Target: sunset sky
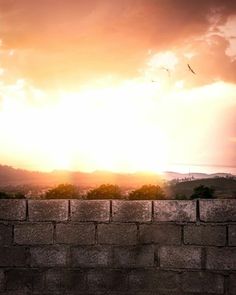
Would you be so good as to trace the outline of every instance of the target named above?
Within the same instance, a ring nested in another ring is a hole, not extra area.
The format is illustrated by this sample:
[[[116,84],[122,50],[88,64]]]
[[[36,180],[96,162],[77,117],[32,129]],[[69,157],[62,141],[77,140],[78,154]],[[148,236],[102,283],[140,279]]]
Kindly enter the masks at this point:
[[[63,0],[0,0],[0,163],[26,169],[47,171],[62,169],[86,171],[101,170],[109,170],[119,172],[130,172],[141,171],[158,172],[166,170],[215,172],[222,171],[236,173],[236,1],[229,0]],[[188,63],[197,74],[193,74],[188,68]]]

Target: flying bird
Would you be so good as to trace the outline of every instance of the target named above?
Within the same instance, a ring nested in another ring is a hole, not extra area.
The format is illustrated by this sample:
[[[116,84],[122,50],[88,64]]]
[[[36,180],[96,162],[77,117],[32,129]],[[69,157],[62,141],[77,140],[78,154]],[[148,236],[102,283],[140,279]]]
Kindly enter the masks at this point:
[[[169,78],[170,76],[170,70],[168,68],[164,67],[160,68],[164,70],[168,73]]]
[[[192,73],[196,75],[196,74],[192,68],[191,68],[189,64],[187,64],[189,69]]]

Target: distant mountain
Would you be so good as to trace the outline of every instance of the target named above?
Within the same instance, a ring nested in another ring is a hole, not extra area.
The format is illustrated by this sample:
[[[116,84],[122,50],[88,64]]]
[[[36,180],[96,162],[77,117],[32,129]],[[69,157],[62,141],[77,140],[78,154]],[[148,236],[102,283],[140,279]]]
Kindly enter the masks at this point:
[[[0,165],[0,187],[6,186],[31,185],[45,185],[49,186],[56,185],[62,183],[70,183],[82,186],[97,186],[105,183],[116,184],[122,186],[130,187],[134,187],[139,186],[145,184],[154,184],[161,183],[162,181],[161,177],[155,174],[140,173],[128,174],[115,173],[103,171],[97,171],[90,173],[79,172],[63,171],[58,171],[58,170],[47,173],[45,172],[41,172],[29,171],[21,169],[16,169],[12,167],[8,166]]]
[[[196,173],[184,173],[172,172],[168,171],[163,173],[163,177],[165,180],[182,179],[191,179],[189,178],[198,179],[202,179],[218,177],[225,177],[232,174],[228,173],[216,173],[212,174],[200,173],[194,172]]]
[[[63,171],[42,172],[31,171],[20,169],[16,169],[12,167],[4,165],[0,165],[0,185],[1,187],[10,185],[14,186],[19,185],[45,185],[49,186],[56,185],[62,183],[70,183],[83,186],[95,186],[106,183],[115,184],[122,186],[131,187],[136,187],[145,184],[162,184],[164,180],[183,179],[191,177],[195,179],[199,179],[217,177],[229,175],[225,173],[210,174],[198,173],[184,174],[173,172],[166,172],[160,175],[152,173],[135,173],[131,174],[127,173],[115,173],[104,171],[97,171],[90,173],[79,172]]]

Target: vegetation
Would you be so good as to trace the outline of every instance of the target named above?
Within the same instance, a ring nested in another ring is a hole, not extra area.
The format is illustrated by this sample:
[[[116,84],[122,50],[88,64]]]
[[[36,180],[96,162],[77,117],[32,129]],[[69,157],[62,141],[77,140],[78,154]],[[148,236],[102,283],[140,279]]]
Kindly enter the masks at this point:
[[[0,199],[23,199],[25,198],[24,194],[20,193],[21,192],[13,193],[9,193],[0,191]]]
[[[210,199],[214,198],[214,189],[211,187],[206,186],[202,185],[198,186],[194,188],[194,192],[190,197],[191,199],[202,198],[206,199]]]
[[[71,184],[61,184],[57,186],[57,187],[50,190],[45,194],[45,198],[48,199],[67,199],[80,198],[82,197],[78,188],[78,187],[75,186]]]
[[[162,189],[159,185],[143,185],[142,187],[138,189],[133,191],[130,193],[128,198],[131,200],[137,200],[146,199],[151,200],[160,199],[164,199],[165,195]]]
[[[226,198],[236,198],[236,178],[227,176],[228,177],[217,177],[201,179],[196,179],[188,181],[179,182],[174,184],[170,182],[166,185],[165,190],[166,195],[174,197],[178,194],[179,195],[185,195],[189,198],[193,195],[194,191],[195,188],[202,185],[210,188],[214,189],[214,197],[217,198],[221,199]]]
[[[188,200],[188,197],[184,194],[178,193],[175,195],[175,199],[178,200]]]
[[[122,198],[121,191],[119,187],[120,186],[108,184],[103,184],[97,188],[94,189],[89,191],[87,194],[87,199],[118,199]]]

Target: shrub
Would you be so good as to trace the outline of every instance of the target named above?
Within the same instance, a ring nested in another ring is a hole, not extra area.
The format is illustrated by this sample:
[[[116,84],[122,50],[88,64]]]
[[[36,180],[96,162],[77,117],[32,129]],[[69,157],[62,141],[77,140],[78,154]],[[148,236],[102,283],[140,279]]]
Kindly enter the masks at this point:
[[[81,195],[79,191],[78,187],[75,186],[71,184],[61,184],[57,186],[57,187],[50,190],[45,194],[45,198],[48,199],[64,199],[77,198],[81,198]]]
[[[190,197],[191,199],[202,198],[206,199],[210,199],[214,198],[214,189],[211,187],[206,186],[202,185],[198,186],[194,188],[194,192]]]
[[[138,189],[133,191],[129,194],[128,199],[132,200],[149,199],[147,200],[164,199],[165,197],[165,195],[162,189],[159,185],[143,185],[142,187]]]
[[[88,192],[86,197],[88,198],[86,199],[119,199],[122,197],[120,188],[116,185],[106,184],[102,184],[102,185]]]

